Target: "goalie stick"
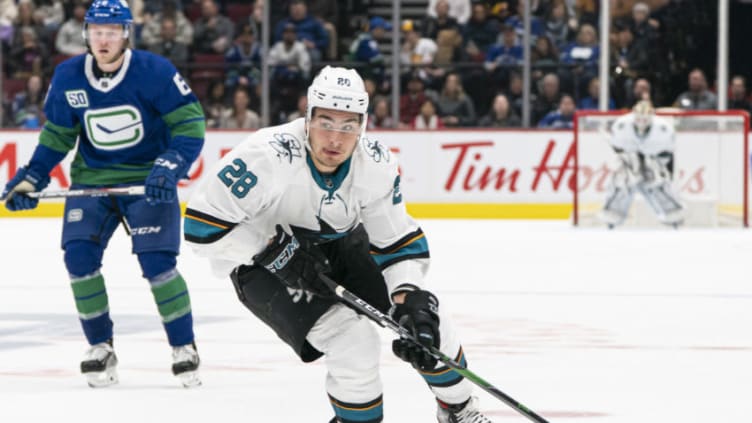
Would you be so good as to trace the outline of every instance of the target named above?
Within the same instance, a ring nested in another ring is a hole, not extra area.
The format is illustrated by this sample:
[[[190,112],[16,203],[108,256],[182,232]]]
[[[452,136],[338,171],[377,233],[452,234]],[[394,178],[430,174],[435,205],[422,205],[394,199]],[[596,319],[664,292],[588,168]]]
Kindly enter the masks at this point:
[[[372,320],[381,326],[390,329],[400,336],[420,346],[437,359],[470,381],[532,421],[538,423],[548,423],[548,421],[477,375],[459,363],[453,360],[434,347],[428,348],[420,344],[410,332],[390,317],[384,314],[374,307],[343,287],[323,273],[319,273],[319,277],[338,297],[356,308]]]
[[[85,197],[119,196],[138,195],[142,195],[146,192],[144,186],[132,186],[128,187],[94,188],[54,191],[45,191],[24,193],[29,197],[42,199],[49,198]]]

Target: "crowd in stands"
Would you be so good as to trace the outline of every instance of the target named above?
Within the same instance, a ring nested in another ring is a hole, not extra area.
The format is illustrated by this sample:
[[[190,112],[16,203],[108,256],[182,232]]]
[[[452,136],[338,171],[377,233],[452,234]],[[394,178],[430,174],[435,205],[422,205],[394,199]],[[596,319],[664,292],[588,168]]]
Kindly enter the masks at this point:
[[[515,0],[427,0],[424,16],[405,20],[394,29],[389,16],[369,15],[368,2],[333,0],[284,0],[269,2],[272,40],[267,57],[271,72],[271,123],[280,123],[305,115],[305,89],[317,71],[329,62],[356,67],[364,77],[371,98],[369,128],[522,127],[524,1]],[[135,23],[130,45],[168,57],[184,75],[203,103],[209,128],[259,128],[262,12],[265,0],[129,0]],[[717,99],[706,73],[713,67],[685,59],[691,52],[691,31],[714,29],[705,9],[689,6],[678,0],[613,0],[610,40],[610,109],[625,109],[646,96],[658,106],[672,106],[684,109],[716,109]],[[532,95],[530,106],[532,127],[570,128],[575,110],[598,108],[600,44],[597,0],[531,0],[531,38]],[[46,87],[57,63],[87,50],[81,33],[88,2],[80,0],[0,0],[0,41],[3,51],[2,127],[38,128],[45,121],[42,106]],[[750,110],[749,93],[744,76],[731,75],[728,108]],[[391,59],[400,62],[399,120],[395,122],[391,109]],[[391,58],[391,39],[399,33],[401,42],[399,57]]]

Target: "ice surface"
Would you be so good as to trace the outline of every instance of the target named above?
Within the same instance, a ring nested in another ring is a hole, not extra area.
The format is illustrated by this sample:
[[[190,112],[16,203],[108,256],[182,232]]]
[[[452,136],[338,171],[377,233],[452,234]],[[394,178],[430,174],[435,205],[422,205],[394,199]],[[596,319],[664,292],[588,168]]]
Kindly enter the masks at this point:
[[[752,420],[752,299],[752,232],[741,230],[629,230],[573,229],[565,221],[497,221],[422,220],[433,258],[429,284],[452,315],[461,334],[471,370],[550,421],[599,423],[740,422]],[[87,346],[80,329],[59,246],[59,219],[0,219],[0,422],[328,422],[333,414],[324,391],[324,362],[304,364],[270,331],[238,302],[229,280],[213,278],[205,261],[184,248],[178,264],[191,290],[204,385],[198,389],[184,390],[170,372],[170,353],[151,294],[123,232],[117,233],[105,255],[103,268],[116,332],[115,345],[120,361],[120,385],[100,390],[89,389],[77,366]],[[406,364],[392,357],[389,346],[391,332],[380,331],[386,422],[435,422],[435,403],[421,378]],[[527,421],[504,404],[478,389],[483,411],[497,422]]]

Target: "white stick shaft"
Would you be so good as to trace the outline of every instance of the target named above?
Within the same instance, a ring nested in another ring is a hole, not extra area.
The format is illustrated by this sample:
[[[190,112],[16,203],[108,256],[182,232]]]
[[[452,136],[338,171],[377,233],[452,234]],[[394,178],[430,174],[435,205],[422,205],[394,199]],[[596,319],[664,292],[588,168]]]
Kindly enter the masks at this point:
[[[146,192],[144,186],[133,186],[129,187],[97,188],[76,189],[72,190],[52,191],[31,192],[26,194],[30,197],[43,199],[48,198],[84,197],[114,196],[135,195],[142,195]]]

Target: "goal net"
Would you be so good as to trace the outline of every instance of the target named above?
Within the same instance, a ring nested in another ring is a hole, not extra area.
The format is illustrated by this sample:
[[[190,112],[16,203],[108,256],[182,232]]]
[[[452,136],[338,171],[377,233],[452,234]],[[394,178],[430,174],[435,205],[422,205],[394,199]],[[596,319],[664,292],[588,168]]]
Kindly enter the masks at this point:
[[[749,115],[742,111],[717,112],[713,111],[660,111],[655,114],[669,119],[676,131],[676,145],[674,156],[673,187],[685,209],[684,226],[707,227],[732,226],[748,226],[748,166],[749,160],[748,149]],[[600,217],[612,175],[619,165],[619,160],[609,144],[612,123],[625,112],[580,111],[576,113],[574,126],[575,160],[576,171],[572,222],[579,226],[605,226]],[[636,192],[625,226],[660,226],[654,214],[640,194]]]

